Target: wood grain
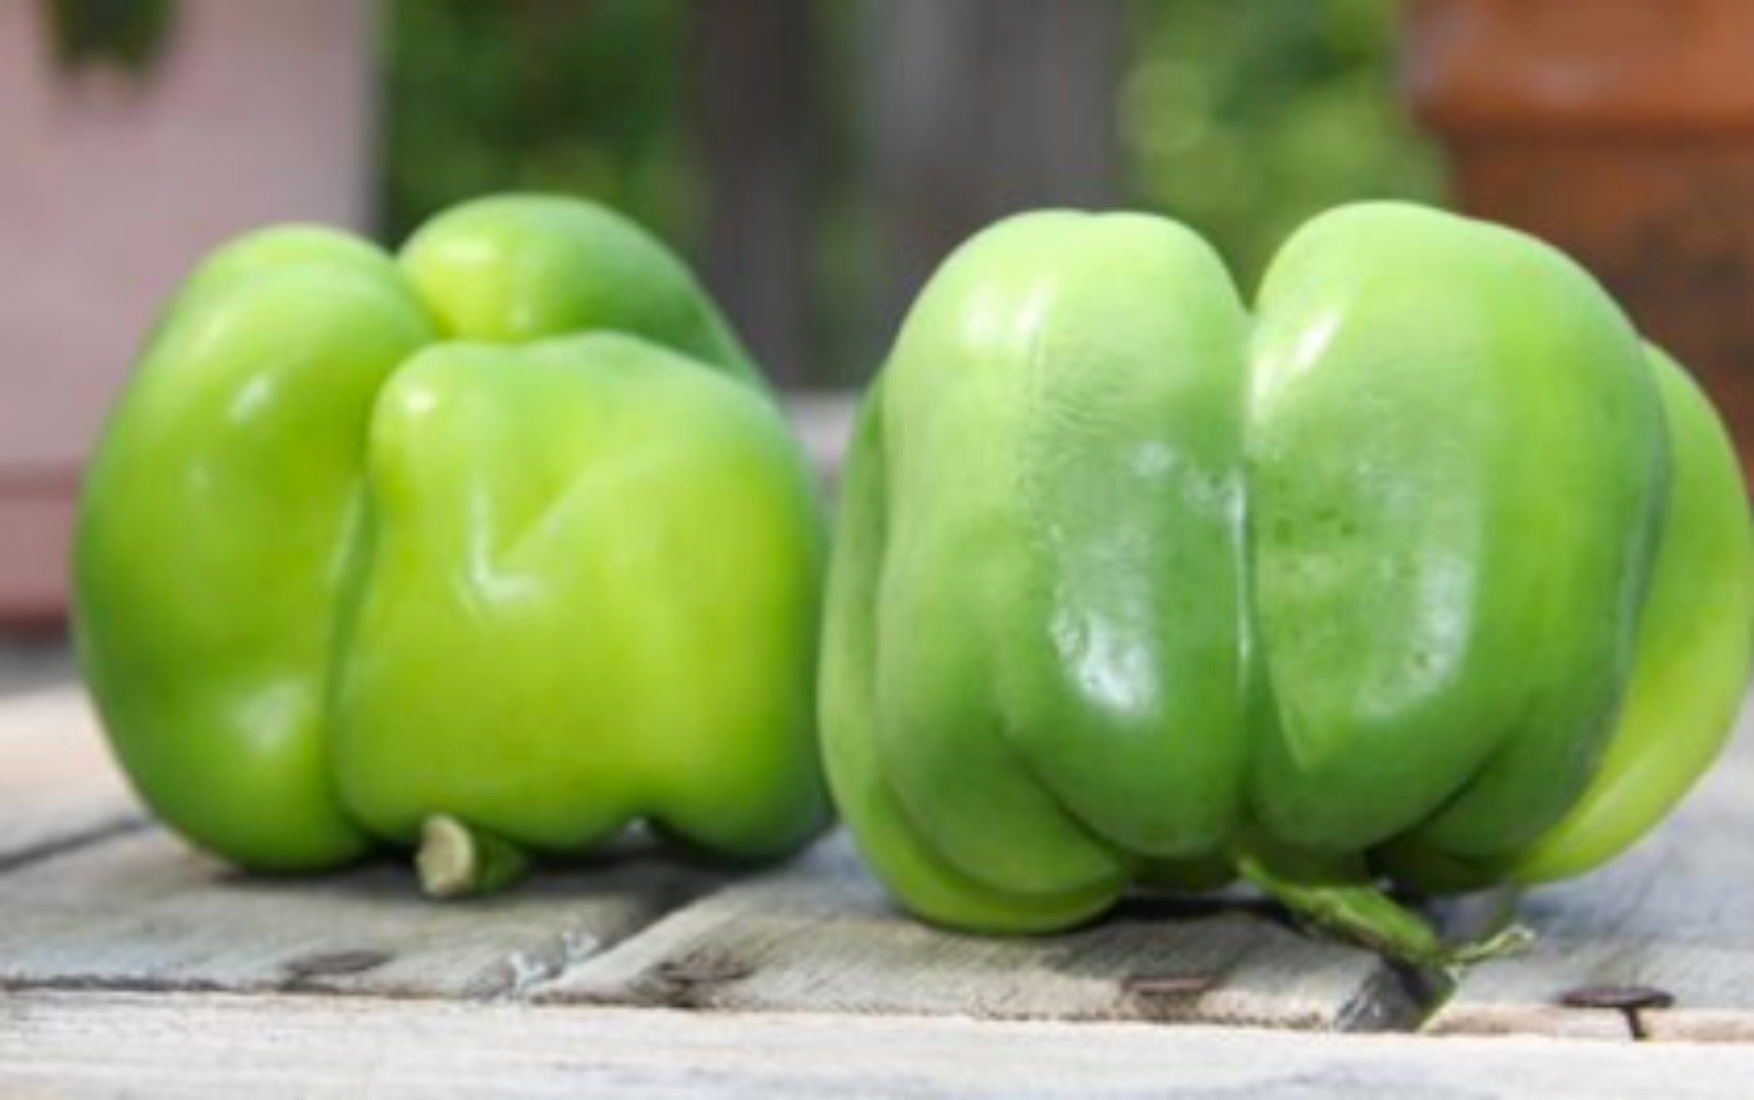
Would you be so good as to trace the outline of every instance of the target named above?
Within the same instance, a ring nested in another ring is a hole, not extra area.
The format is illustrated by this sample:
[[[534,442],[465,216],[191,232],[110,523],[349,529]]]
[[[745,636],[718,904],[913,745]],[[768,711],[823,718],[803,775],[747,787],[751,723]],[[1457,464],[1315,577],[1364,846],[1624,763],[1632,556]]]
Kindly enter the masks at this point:
[[[656,858],[622,858],[589,868],[555,869],[508,893],[480,901],[437,903],[423,898],[407,869],[384,865],[305,879],[273,879],[234,872],[196,854],[161,830],[153,827],[31,863],[0,877],[0,986],[256,992],[291,989],[397,996],[512,997],[618,942],[720,880],[711,872]]]
[[[68,685],[0,697],[0,871],[89,840],[141,825],[144,816],[110,757],[83,693]]]
[[[1732,747],[1673,817],[1614,863],[1582,879],[1529,891],[1521,903],[1523,918],[1541,936],[1528,954],[1479,965],[1429,1024],[1440,1033],[1533,1033],[1624,1037],[1630,1026],[1620,1011],[1565,1008],[1559,1001],[1569,991],[1593,987],[1652,987],[1674,995],[1675,1007],[1640,1013],[1649,1037],[1754,1041],[1754,729],[1754,712],[1745,710]]]
[[[64,687],[0,699],[0,986],[257,991],[292,988],[407,996],[508,997],[608,947],[722,880],[714,872],[658,859],[617,859],[591,867],[554,871],[503,897],[473,903],[437,904],[423,899],[407,870],[382,864],[339,875],[279,880],[239,874],[195,853],[147,820],[113,764],[81,691]]]
[[[1656,1096],[1668,1098],[1743,1095],[1754,1076],[1754,1047],[1579,1043],[1537,1038],[1435,1040],[1400,1036],[1318,1036],[1298,1033],[1117,1023],[1103,1026],[813,1014],[735,1015],[602,1008],[462,1005],[431,1001],[386,1002],[298,996],[248,997],[35,992],[0,999],[0,1092],[11,1095],[93,1096],[152,1091],[181,1096],[577,1096],[879,1097],[1154,1096],[1438,1097],[1442,1098]]]
[[[1372,1029],[1404,1026],[1424,1009],[1369,953],[1301,936],[1259,906],[1144,900],[1086,930],[1037,940],[964,936],[930,928],[896,911],[857,861],[844,834],[823,843],[796,867],[753,879],[704,897],[616,949],[532,991],[537,1000],[736,1010],[912,1014],[1014,1019],[1202,1021],[1287,1027]]]
[[[903,1012],[1023,1018],[1203,1020],[1293,1027],[1374,1029],[1406,1026],[1424,1012],[1423,996],[1366,953],[1304,938],[1261,908],[1142,901],[1082,933],[1033,941],[964,937],[926,927],[894,911],[843,838],[833,838],[796,865],[712,893],[720,880],[698,869],[648,860],[542,876],[498,899],[448,907],[425,902],[403,870],[380,866],[343,875],[279,881],[239,875],[195,854],[155,827],[147,829],[123,789],[79,693],[67,688],[0,703],[0,773],[28,779],[0,817],[0,835],[31,856],[0,877],[0,985],[254,992],[291,988],[405,996],[524,996],[642,1005],[701,1005],[740,1010]],[[78,849],[77,844],[119,829],[133,830]],[[647,936],[635,934],[670,912]]]
[[[839,834],[791,865],[739,879],[649,855],[549,871],[504,897],[445,906],[420,899],[406,870],[385,864],[326,877],[280,881],[238,874],[200,856],[146,821],[119,781],[77,691],[61,688],[0,701],[0,986],[18,990],[88,989],[272,994],[288,991],[665,1008],[1079,1021],[1174,1021],[1324,1030],[1413,1029],[1443,991],[1387,966],[1367,953],[1302,935],[1259,902],[1135,900],[1096,926],[1035,941],[969,937],[927,927],[897,912]],[[1477,967],[1430,1022],[1438,1034],[1522,1033],[1626,1039],[1630,1024],[1619,1011],[1563,1007],[1562,996],[1581,987],[1653,986],[1675,996],[1676,1006],[1641,1014],[1651,1039],[1754,1040],[1754,736],[1746,733],[1678,815],[1622,860],[1588,879],[1532,892],[1523,916],[1542,936],[1531,953]]]

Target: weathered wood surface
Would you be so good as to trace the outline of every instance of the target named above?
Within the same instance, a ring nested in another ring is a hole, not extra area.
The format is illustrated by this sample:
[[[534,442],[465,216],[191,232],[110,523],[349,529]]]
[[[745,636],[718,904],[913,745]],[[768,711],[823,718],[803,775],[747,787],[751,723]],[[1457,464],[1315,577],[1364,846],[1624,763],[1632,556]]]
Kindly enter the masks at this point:
[[[716,874],[658,859],[620,860],[549,873],[514,893],[474,903],[439,905],[423,902],[408,871],[387,864],[322,878],[276,879],[239,874],[193,852],[146,819],[113,765],[81,692],[67,687],[0,700],[0,986],[256,992],[295,989],[406,996],[511,997],[614,943],[721,881]]]
[[[708,1083],[729,1093],[783,1095],[823,1091],[1128,1092],[1286,1087],[1310,1094],[1599,1092],[1602,1086],[1672,1095],[1754,1079],[1754,735],[1746,734],[1677,817],[1608,871],[1528,896],[1523,913],[1543,938],[1531,953],[1475,968],[1429,1023],[1447,1037],[1368,1042],[1329,1031],[1414,1030],[1443,993],[1357,950],[1302,937],[1261,903],[1140,900],[1086,931],[1038,940],[985,939],[931,930],[896,913],[838,835],[789,865],[739,879],[651,856],[552,871],[490,902],[439,905],[418,898],[410,874],[388,863],[319,879],[277,880],[238,874],[196,854],[144,818],[115,773],[80,694],[67,688],[0,699],[0,1093],[79,1068],[79,1080],[98,1089],[165,1072],[180,1092],[225,1092],[248,1080],[316,1092],[353,1088],[365,1073],[405,1088],[465,1089],[472,1083],[535,1093],[619,1084],[663,1095]],[[1630,984],[1664,988],[1679,1004],[1642,1017],[1653,1040],[1733,1040],[1720,1046],[1631,1042],[1620,1014],[1558,1005],[1576,987]],[[1271,1026],[1277,1033],[1209,1031],[1209,1024]],[[1563,1043],[1501,1037],[1530,1032],[1567,1037]],[[188,1035],[212,1046],[192,1057]],[[1583,1036],[1623,1041],[1574,1045]]]
[[[1619,1012],[1570,1009],[1557,1003],[1566,992],[1589,987],[1650,987],[1674,995],[1675,1007],[1640,1014],[1650,1037],[1754,1041],[1754,728],[1754,712],[1745,710],[1734,742],[1718,764],[1671,819],[1610,866],[1583,878],[1530,891],[1521,902],[1522,919],[1541,935],[1529,953],[1477,966],[1430,1022],[1430,1029],[1444,1033],[1534,1033],[1625,1036],[1629,1025]]]
[[[893,910],[840,835],[787,866],[727,885],[706,871],[652,858],[544,874],[498,899],[460,904],[427,903],[403,869],[381,865],[334,876],[281,880],[238,874],[192,852],[154,825],[56,850],[0,876],[0,987],[253,992],[299,989],[405,996],[532,997],[560,1001],[756,1010],[876,1012],[1079,1019],[1159,1019],[1365,1030],[1408,1027],[1425,1011],[1418,993],[1366,951],[1302,938],[1261,907],[1145,902],[1085,932],[1033,941],[959,936],[927,928]],[[38,767],[38,784],[102,789],[117,820],[136,820],[79,695],[65,691],[0,705],[0,730],[20,721],[33,726],[29,739],[0,736],[0,761],[8,744],[47,739],[67,750],[60,770]]]
[[[455,1005],[444,1002],[362,1002],[312,996],[88,995],[33,993],[0,1001],[0,1092],[54,1086],[54,1096],[125,1091],[149,1082],[163,1094],[231,1096],[265,1087],[305,1096],[407,1095],[878,1096],[1480,1096],[1741,1096],[1754,1076],[1754,1048],[1732,1046],[1593,1044],[1546,1039],[1413,1039],[1391,1035],[1334,1039],[1301,1033],[1126,1025],[1079,1028],[1026,1021],[752,1014]],[[86,1082],[87,1089],[66,1089],[67,1078]]]
[[[1423,1006],[1374,955],[1345,946],[1306,939],[1262,909],[1211,902],[1145,900],[1085,931],[1031,940],[958,935],[927,927],[898,913],[861,866],[844,834],[828,839],[792,867],[726,888],[674,913],[643,934],[533,991],[540,1000],[760,1011],[794,1010],[1076,1020],[1153,1019],[1369,1031],[1408,1026],[1423,1014]]]
[[[112,764],[82,693],[63,685],[0,698],[0,872],[82,842],[140,825],[144,817]]]
[[[284,1094],[312,1097],[376,1095],[849,1097],[1022,1096],[1113,1097],[1136,1096],[1405,1098],[1745,1096],[1754,1075],[1754,1048],[1727,1045],[1581,1043],[1539,1038],[1332,1037],[1300,1033],[1118,1023],[1096,1027],[1045,1023],[808,1014],[728,1014],[332,998],[37,992],[0,998],[0,1094],[74,1096],[153,1093],[191,1097]]]
[[[421,899],[410,872],[381,865],[334,876],[279,880],[230,872],[154,828],[92,844],[62,856],[37,861],[0,878],[0,986],[254,992],[305,990],[400,996],[515,997],[638,931],[662,914],[717,883],[710,874],[657,860],[625,860],[613,865],[551,873],[500,897],[470,903],[434,904]]]
[[[818,477],[825,485],[832,486],[836,483],[857,410],[858,398],[856,394],[842,391],[823,391],[803,394],[795,393],[787,396],[784,403],[788,417],[810,462]]]

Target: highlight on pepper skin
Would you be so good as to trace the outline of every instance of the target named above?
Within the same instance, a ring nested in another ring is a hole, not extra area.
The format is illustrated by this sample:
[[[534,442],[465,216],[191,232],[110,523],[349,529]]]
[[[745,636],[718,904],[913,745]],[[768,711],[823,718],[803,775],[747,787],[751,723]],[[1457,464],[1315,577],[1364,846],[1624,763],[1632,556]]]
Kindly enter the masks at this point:
[[[1382,887],[1444,892],[1576,875],[1610,858],[1663,818],[1720,750],[1743,696],[1754,626],[1754,572],[1746,491],[1723,423],[1676,363],[1644,342],[1595,279],[1552,247],[1505,228],[1399,202],[1342,206],[1307,223],[1280,249],[1251,307],[1201,237],[1160,216],[1045,211],[1011,217],[976,235],[943,263],[916,299],[862,408],[845,472],[829,586],[820,713],[831,789],[865,856],[905,907],[940,925],[998,933],[1052,932],[1099,915],[1135,884],[1199,887],[1237,873],[1316,925],[1408,961],[1442,966],[1511,948],[1520,934],[1450,945]]]

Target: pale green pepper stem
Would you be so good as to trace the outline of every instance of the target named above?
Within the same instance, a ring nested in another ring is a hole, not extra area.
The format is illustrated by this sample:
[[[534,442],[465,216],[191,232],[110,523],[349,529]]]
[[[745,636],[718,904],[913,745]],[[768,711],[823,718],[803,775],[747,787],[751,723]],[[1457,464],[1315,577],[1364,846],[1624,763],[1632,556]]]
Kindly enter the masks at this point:
[[[436,814],[424,819],[415,864],[423,892],[430,897],[442,899],[475,896],[496,892],[523,877],[530,868],[531,860],[526,852],[507,840],[475,828],[455,817],[445,814]]]
[[[1424,918],[1389,897],[1363,868],[1361,861],[1322,859],[1284,846],[1257,834],[1235,844],[1231,853],[1239,873],[1301,919],[1336,936],[1368,948],[1394,960],[1422,967],[1444,970],[1519,950],[1533,938],[1525,927],[1516,924],[1479,940],[1453,944],[1444,942]]]

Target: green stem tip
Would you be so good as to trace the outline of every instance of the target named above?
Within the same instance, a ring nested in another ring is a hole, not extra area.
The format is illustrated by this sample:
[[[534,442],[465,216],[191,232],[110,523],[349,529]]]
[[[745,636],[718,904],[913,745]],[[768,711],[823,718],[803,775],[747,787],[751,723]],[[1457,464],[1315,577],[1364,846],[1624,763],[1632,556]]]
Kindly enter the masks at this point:
[[[1532,942],[1533,935],[1526,927],[1514,924],[1482,939],[1458,943],[1445,943],[1426,919],[1387,896],[1359,861],[1327,861],[1256,838],[1235,853],[1238,872],[1302,920],[1341,939],[1369,948],[1391,959],[1423,968],[1445,970],[1518,951]]]
[[[528,872],[531,862],[529,855],[510,841],[478,829],[449,814],[434,814],[423,820],[415,864],[423,892],[429,897],[443,899],[477,896],[495,892],[513,883]]]

